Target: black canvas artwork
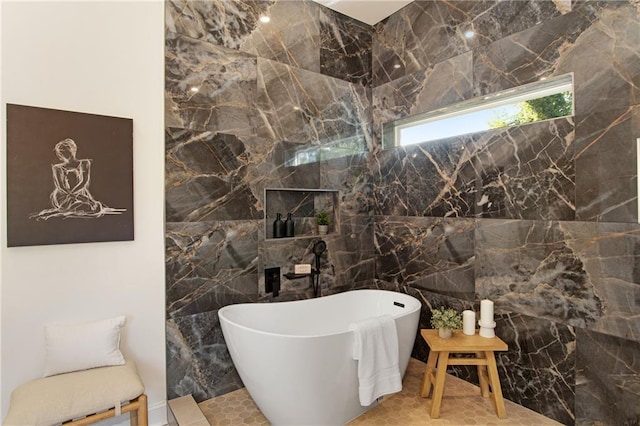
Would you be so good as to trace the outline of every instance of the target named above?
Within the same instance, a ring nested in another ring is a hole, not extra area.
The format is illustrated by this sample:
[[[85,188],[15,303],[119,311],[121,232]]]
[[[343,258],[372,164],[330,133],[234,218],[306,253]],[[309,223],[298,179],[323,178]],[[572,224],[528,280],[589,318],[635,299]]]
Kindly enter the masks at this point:
[[[133,207],[133,120],[92,114],[9,104],[7,108],[7,241],[9,247],[111,241],[134,240]]]

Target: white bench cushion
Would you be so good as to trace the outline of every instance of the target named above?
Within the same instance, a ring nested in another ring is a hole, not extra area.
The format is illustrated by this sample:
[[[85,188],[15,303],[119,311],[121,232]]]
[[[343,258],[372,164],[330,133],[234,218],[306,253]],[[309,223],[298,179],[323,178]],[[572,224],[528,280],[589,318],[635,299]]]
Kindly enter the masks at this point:
[[[136,398],[144,392],[144,387],[136,371],[135,364],[131,361],[127,360],[125,365],[96,368],[87,370],[72,372],[30,381],[18,387],[12,392],[8,413],[3,426],[50,425],[104,411]]]

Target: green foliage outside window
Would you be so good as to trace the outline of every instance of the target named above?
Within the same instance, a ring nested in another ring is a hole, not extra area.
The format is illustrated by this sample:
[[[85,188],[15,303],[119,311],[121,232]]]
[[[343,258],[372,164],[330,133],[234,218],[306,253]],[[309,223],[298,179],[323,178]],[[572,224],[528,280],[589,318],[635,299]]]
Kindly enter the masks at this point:
[[[489,120],[489,126],[493,129],[518,125],[540,121],[555,118],[572,115],[572,92],[568,91],[540,98],[518,103],[519,111],[514,115],[503,113]]]

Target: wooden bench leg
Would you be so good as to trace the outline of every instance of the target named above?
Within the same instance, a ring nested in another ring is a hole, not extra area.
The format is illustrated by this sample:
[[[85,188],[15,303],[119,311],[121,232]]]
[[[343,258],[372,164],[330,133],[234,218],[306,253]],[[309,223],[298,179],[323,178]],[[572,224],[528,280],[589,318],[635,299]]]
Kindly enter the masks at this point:
[[[436,362],[438,357],[436,352],[431,350],[429,354],[424,374],[420,393],[421,397],[428,397],[432,387],[435,381],[435,372]]]
[[[438,418],[440,414],[440,407],[442,400],[444,388],[446,371],[448,363],[449,352],[442,351],[438,353],[437,369],[436,382],[435,380],[434,392],[430,416],[433,419]]]
[[[485,356],[487,360],[487,366],[489,381],[492,391],[496,413],[499,418],[507,418],[506,411],[500,383],[494,353],[493,351],[486,351]]]
[[[137,409],[130,412],[130,426],[148,426],[148,407],[147,398],[146,394],[142,394],[136,399]]]

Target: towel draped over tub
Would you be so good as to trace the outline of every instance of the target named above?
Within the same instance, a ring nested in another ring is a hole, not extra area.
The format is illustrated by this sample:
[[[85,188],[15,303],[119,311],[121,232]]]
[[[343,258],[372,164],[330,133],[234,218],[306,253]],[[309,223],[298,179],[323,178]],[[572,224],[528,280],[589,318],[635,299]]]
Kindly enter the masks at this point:
[[[402,380],[399,365],[399,351],[397,331],[394,319],[391,315],[382,315],[380,316],[372,317],[352,323],[349,328],[354,331],[353,359],[358,361],[359,397],[361,406],[368,406],[381,396],[398,392],[402,389]]]

